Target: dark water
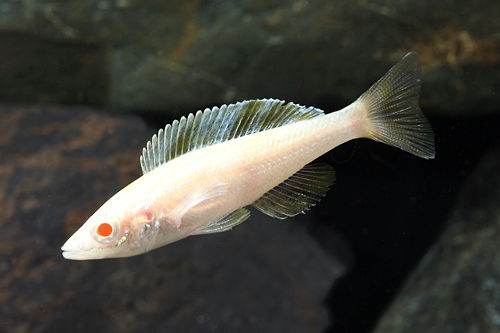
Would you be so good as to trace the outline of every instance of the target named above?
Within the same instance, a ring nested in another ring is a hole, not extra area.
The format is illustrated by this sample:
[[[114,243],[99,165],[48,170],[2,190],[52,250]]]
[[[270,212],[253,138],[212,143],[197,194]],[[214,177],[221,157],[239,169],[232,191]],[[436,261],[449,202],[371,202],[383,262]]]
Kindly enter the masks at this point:
[[[351,180],[342,186],[344,190],[332,193],[336,198],[332,202],[342,218],[336,219],[335,227],[350,240],[354,257],[350,272],[331,292],[327,302],[337,320],[328,332],[366,332],[371,330],[382,312],[396,295],[401,284],[440,234],[460,191],[461,186],[480,158],[486,153],[498,147],[500,139],[497,129],[500,124],[500,117],[490,117],[486,119],[468,118],[454,120],[430,117],[430,121],[435,129],[437,154],[435,161],[419,161],[398,152],[396,157],[390,150],[367,142],[351,143],[360,159],[355,162],[350,160],[340,166]],[[370,180],[370,189],[362,182],[371,174],[377,174],[377,180]],[[326,217],[328,210],[322,210],[319,216]],[[344,201],[346,197],[348,192],[350,200]]]
[[[464,211],[456,199],[465,191],[463,186],[485,155],[497,153],[500,146],[499,74],[498,3],[484,0],[473,4],[462,1],[409,3],[350,1],[224,1],[148,2],[115,1],[52,3],[40,0],[32,8],[13,1],[0,1],[0,156],[0,332],[60,332],[71,331],[157,332],[172,331],[199,332],[371,332],[415,268],[438,240],[454,212]],[[138,157],[142,147],[155,131],[183,115],[205,108],[252,98],[279,98],[332,111],[345,107],[389,69],[403,55],[412,49],[419,53],[423,70],[421,106],[436,134],[436,159],[427,161],[391,147],[363,139],[348,142],[319,158],[335,168],[337,180],[324,199],[304,216],[293,221],[273,222],[273,234],[266,234],[262,214],[251,212],[254,226],[241,225],[241,233],[203,236],[199,241],[190,238],[141,257],[94,262],[70,262],[61,258],[59,247],[108,197],[140,175]],[[467,332],[473,321],[449,327],[449,332]],[[300,232],[312,235],[314,250],[301,243]],[[490,304],[494,311],[476,319],[492,322],[499,304]],[[335,264],[335,272],[326,270],[321,261]],[[498,287],[498,276],[491,275],[492,286]],[[336,281],[333,277],[344,268],[346,273]]]
[[[333,166],[336,171],[337,180],[325,198],[306,215],[314,215],[308,225],[308,229],[326,251],[341,257],[349,271],[338,282],[324,301],[334,319],[326,332],[367,332],[371,331],[408,276],[440,235],[460,192],[461,186],[481,158],[486,154],[498,148],[500,144],[500,117],[495,116],[450,118],[446,117],[428,116],[436,135],[436,159],[428,161],[417,158],[402,151],[365,139],[361,139],[346,143],[318,159]],[[152,127],[159,127],[168,120],[155,117],[144,117]],[[325,104],[316,106],[325,110],[337,110],[343,106],[322,102]],[[432,109],[423,111],[432,114]]]

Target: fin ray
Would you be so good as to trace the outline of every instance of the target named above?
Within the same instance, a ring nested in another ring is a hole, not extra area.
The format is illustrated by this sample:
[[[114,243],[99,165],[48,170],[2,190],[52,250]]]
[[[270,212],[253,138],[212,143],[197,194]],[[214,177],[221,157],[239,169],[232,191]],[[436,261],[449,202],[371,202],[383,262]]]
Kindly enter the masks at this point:
[[[281,219],[294,216],[300,213],[303,213],[313,206],[324,196],[335,179],[335,173],[331,166],[324,164],[318,164],[314,165],[307,165],[292,176],[265,194],[255,202],[252,205],[262,212],[270,216]]]
[[[366,115],[370,123],[371,129],[367,135],[368,138],[402,149],[417,156],[427,159],[431,159],[435,157],[434,136],[432,128],[419,106],[421,78],[420,62],[416,52],[410,52],[357,100],[366,107]]]
[[[229,214],[219,220],[217,219],[208,223],[208,224],[194,231],[191,235],[196,235],[222,232],[230,230],[234,227],[240,224],[250,217],[250,212],[244,208],[240,208]]]
[[[194,192],[186,199],[180,204],[172,210],[171,215],[174,219],[173,222],[177,229],[179,228],[182,222],[182,218],[190,209],[203,202],[212,199],[222,196],[227,195],[229,186],[227,182],[220,182],[206,188],[201,188]]]
[[[158,167],[179,156],[194,150],[261,131],[283,126],[299,121],[323,115],[323,111],[312,107],[307,108],[293,103],[284,104],[284,101],[273,99],[264,99],[260,100],[250,100],[205,110],[190,114],[186,117],[182,117],[157,132],[147,144],[142,153],[140,160],[142,171],[146,173]]]

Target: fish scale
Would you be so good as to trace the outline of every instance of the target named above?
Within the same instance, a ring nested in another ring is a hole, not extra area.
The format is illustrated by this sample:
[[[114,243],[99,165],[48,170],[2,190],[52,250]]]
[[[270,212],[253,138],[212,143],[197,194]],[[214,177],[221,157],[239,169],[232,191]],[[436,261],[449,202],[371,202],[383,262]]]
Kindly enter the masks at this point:
[[[129,185],[102,205],[62,247],[64,257],[77,260],[125,257],[141,254],[189,236],[227,231],[248,219],[250,213],[245,207],[251,205],[269,216],[284,219],[307,211],[323,197],[335,180],[335,172],[327,164],[307,165],[318,157],[346,141],[358,138],[369,138],[404,150],[425,159],[435,158],[434,135],[431,127],[419,107],[420,83],[420,65],[417,53],[410,52],[384,76],[354,102],[342,110],[325,115],[321,110],[273,99],[251,100],[209,109],[188,115],[158,131],[144,149],[139,161],[144,175]]]

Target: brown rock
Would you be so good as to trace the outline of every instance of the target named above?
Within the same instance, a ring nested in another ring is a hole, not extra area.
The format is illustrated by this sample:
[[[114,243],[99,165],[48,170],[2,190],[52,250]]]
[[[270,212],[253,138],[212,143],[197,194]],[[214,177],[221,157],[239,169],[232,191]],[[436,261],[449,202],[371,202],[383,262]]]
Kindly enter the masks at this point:
[[[328,314],[321,303],[335,279],[342,273],[343,267],[335,260],[324,254],[303,228],[294,221],[278,222],[257,213],[248,221],[230,232],[189,238],[138,257],[92,261],[73,261],[62,259],[60,246],[104,201],[140,175],[139,157],[142,147],[155,131],[147,128],[139,118],[130,116],[119,117],[99,114],[87,108],[35,107],[3,106],[0,113],[0,332],[253,332],[257,331],[274,332],[292,331],[318,332],[328,324]]]
[[[500,52],[499,21],[496,15],[500,10],[498,1],[481,0],[473,6],[464,1],[406,1],[388,0],[372,2],[361,0],[300,0],[270,1],[253,0],[240,2],[212,0],[203,1],[69,0],[64,1],[42,0],[25,1],[3,0],[0,9],[0,87],[0,100],[23,102],[30,101],[105,105],[116,109],[170,112],[176,117],[185,112],[250,98],[279,98],[303,104],[323,103],[344,105],[353,101],[379,78],[408,51],[415,50],[421,55],[424,73],[422,106],[451,115],[495,113],[500,100],[494,88],[499,86]]]
[[[464,185],[459,199],[449,219],[445,232],[421,262],[377,325],[376,333],[391,332],[500,332],[500,205],[500,151],[496,150],[484,157]]]

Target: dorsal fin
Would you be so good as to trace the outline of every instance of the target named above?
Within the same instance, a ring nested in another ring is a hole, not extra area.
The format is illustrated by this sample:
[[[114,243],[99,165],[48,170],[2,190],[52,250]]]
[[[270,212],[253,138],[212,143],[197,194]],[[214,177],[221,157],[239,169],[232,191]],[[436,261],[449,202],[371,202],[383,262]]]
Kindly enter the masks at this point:
[[[293,175],[282,183],[267,192],[251,205],[262,212],[272,217],[283,219],[294,216],[307,210],[321,200],[335,180],[335,173],[332,167],[322,163],[314,165],[307,165]]]
[[[183,117],[178,121],[176,120],[162,129],[149,141],[140,158],[141,167],[144,174],[158,167],[179,156],[194,150],[254,133],[290,124],[299,121],[323,115],[323,111],[312,107],[307,108],[290,102],[284,106],[284,101],[272,99],[262,99],[260,100],[250,100],[205,110],[199,111],[195,115],[189,114],[187,118]]]

